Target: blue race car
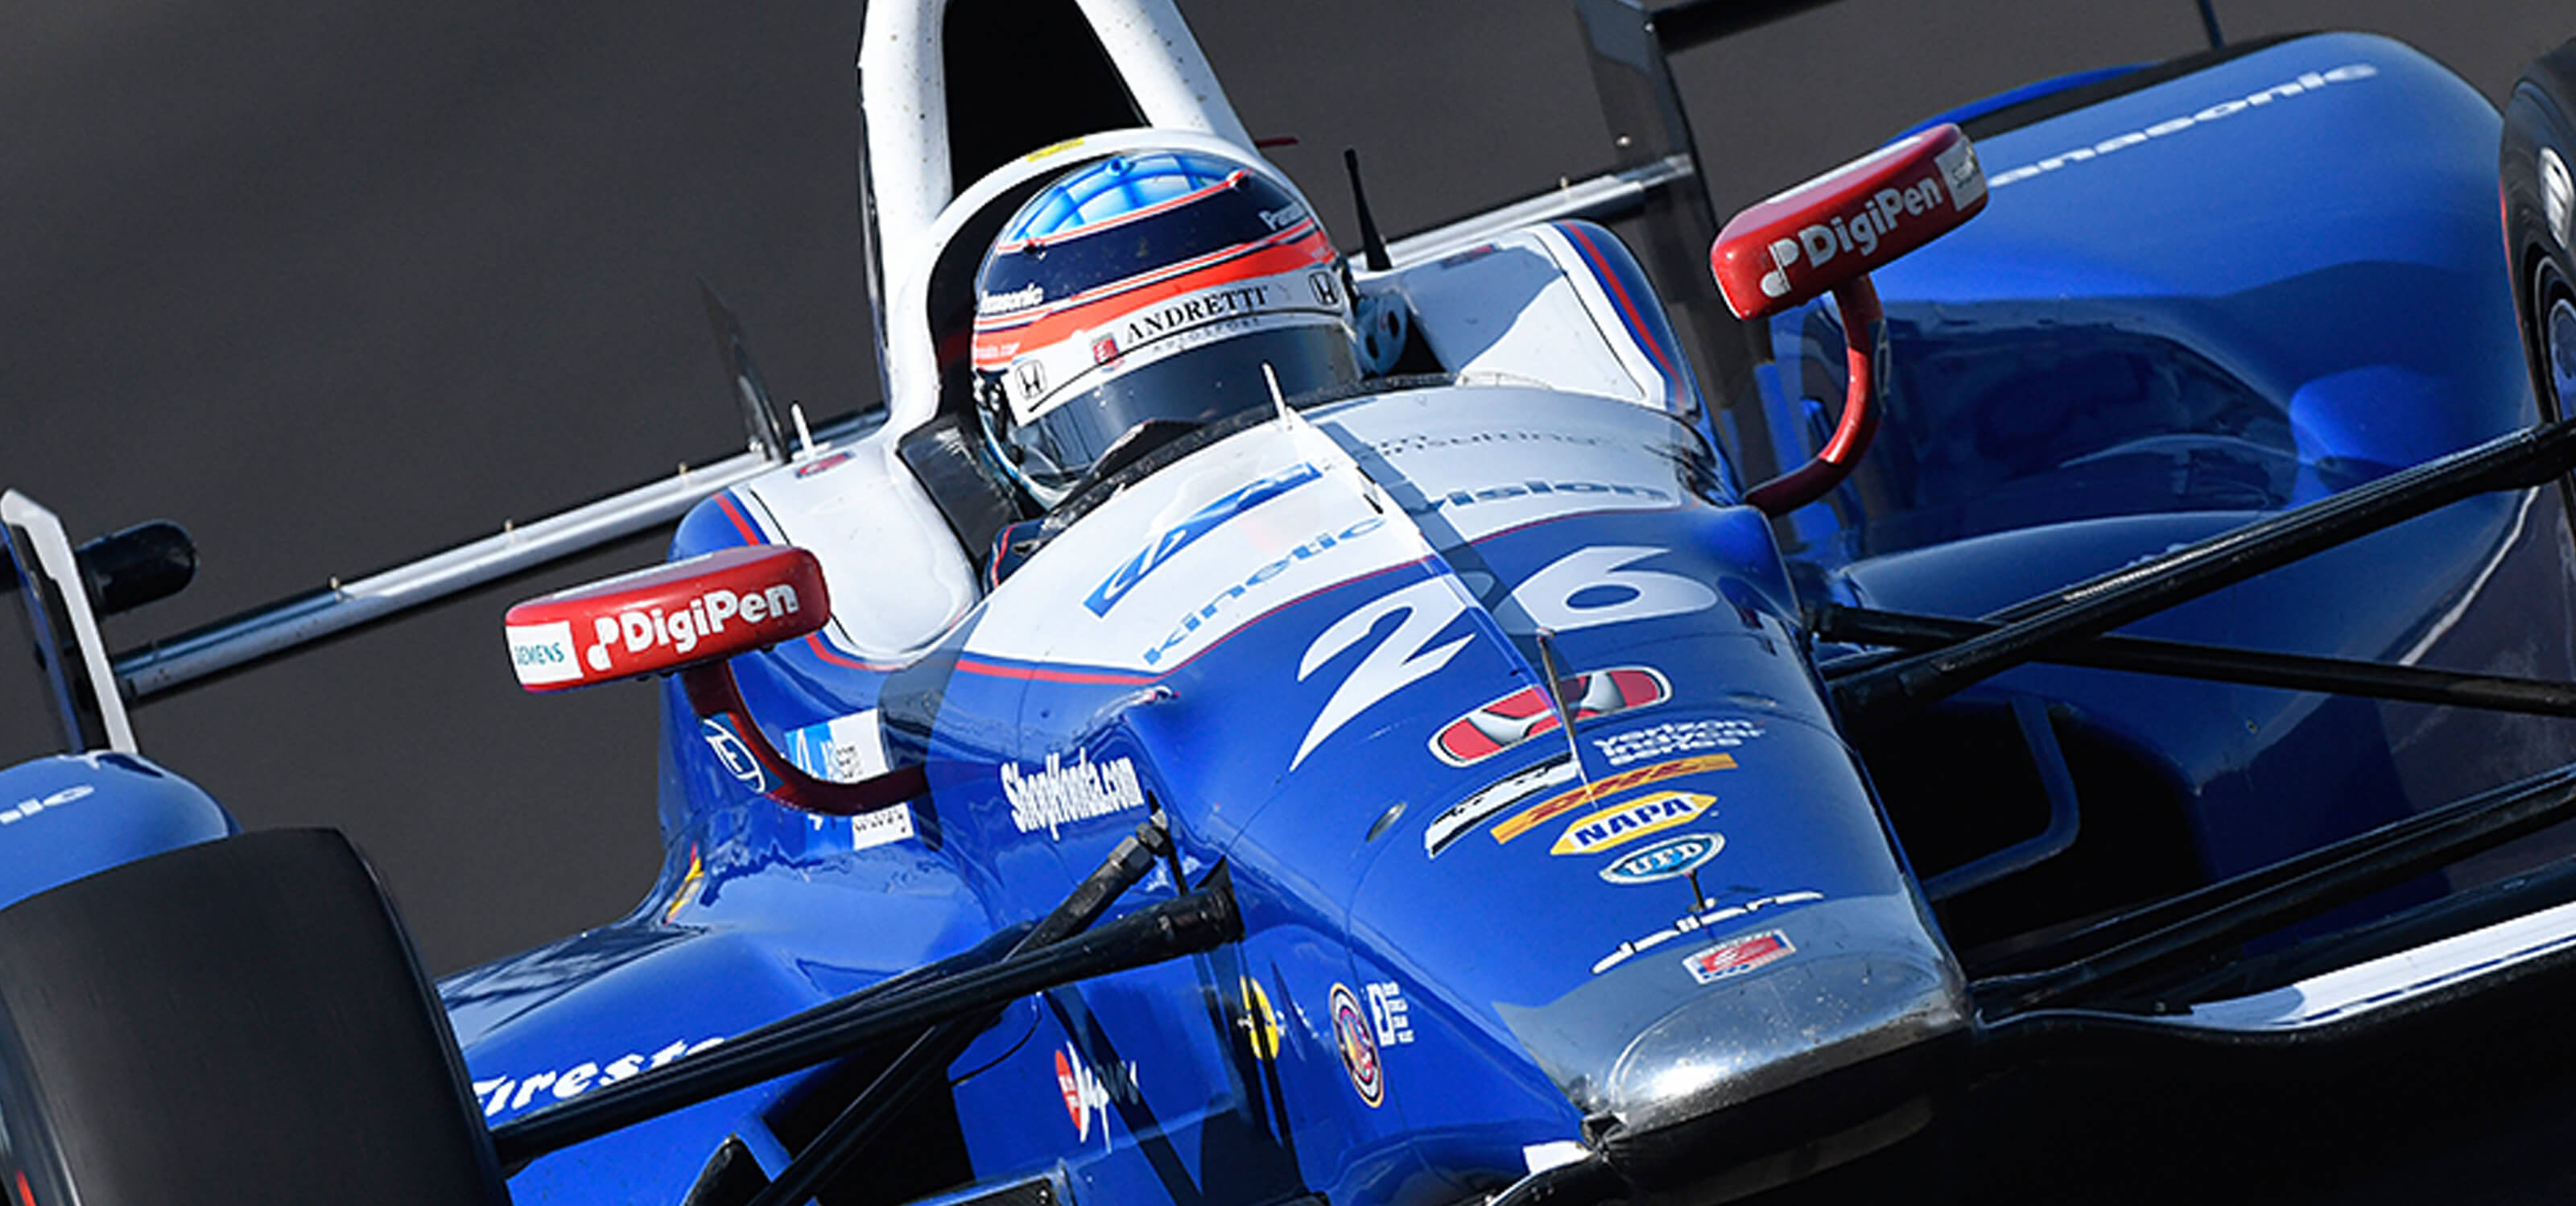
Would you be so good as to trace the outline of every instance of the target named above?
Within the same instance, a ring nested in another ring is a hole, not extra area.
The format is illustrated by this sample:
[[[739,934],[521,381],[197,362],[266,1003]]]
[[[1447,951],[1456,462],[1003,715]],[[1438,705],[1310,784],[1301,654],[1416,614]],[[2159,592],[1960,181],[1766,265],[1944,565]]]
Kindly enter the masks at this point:
[[[1923,1185],[2051,1193],[2049,1162],[2088,1159],[2125,1128],[2178,1125],[2195,1163],[2236,1151],[2189,1126],[2120,1111],[2159,1076],[2203,1088],[2188,1106],[2295,1151],[2291,1111],[2492,1096],[2488,1082],[2564,1052],[2543,1022],[2576,975],[2576,43],[2534,63],[2503,114],[2418,52],[2337,33],[2214,46],[2207,54],[2032,86],[1940,116],[1721,225],[1711,212],[1666,55],[1812,4],[1578,0],[1620,163],[1613,172],[1390,243],[1361,208],[1359,250],[1346,255],[1297,187],[1264,162],[1170,0],[1026,5],[1013,22],[974,20],[974,0],[880,1],[862,33],[863,187],[886,411],[809,427],[780,417],[729,314],[709,296],[750,452],[373,576],[133,649],[108,649],[97,620],[183,586],[184,534],[148,524],[78,547],[37,501],[1,498],[15,584],[65,753],[0,771],[0,1201],[685,1202],[693,1205],[1700,1201]],[[431,984],[344,840],[323,830],[242,834],[220,804],[140,754],[127,713],[155,695],[675,520],[665,563],[513,607],[501,626],[518,681],[533,692],[649,678],[661,693],[662,880],[628,918]],[[1030,61],[1024,89],[949,86],[951,63]]]

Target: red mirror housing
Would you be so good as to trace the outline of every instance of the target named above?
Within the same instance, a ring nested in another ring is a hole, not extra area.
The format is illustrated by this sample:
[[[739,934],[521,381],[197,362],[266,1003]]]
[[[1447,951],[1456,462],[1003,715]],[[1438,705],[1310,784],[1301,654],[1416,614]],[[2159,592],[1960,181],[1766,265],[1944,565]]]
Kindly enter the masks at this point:
[[[1711,251],[1711,270],[1732,311],[1741,319],[1764,317],[1812,300],[1893,261],[1965,222],[1985,206],[1988,191],[1972,145],[1955,124],[1943,124],[1910,136],[1744,210],[1725,225]]]
[[[715,662],[809,634],[828,622],[830,606],[818,560],[805,549],[765,545],[725,549],[523,602],[509,609],[504,621],[513,667],[522,686],[531,692],[551,692]]]

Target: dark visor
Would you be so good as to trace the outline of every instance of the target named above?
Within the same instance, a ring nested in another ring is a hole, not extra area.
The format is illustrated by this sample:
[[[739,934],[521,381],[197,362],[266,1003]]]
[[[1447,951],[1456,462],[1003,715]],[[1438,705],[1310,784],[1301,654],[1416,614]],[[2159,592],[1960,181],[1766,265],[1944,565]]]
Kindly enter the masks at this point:
[[[1267,363],[1285,397],[1358,379],[1358,372],[1348,336],[1336,325],[1319,322],[1257,332],[1214,342],[1143,366],[1112,374],[1034,419],[1009,431],[1003,447],[1041,502],[1050,505],[1064,496],[1122,435],[1150,421],[1165,420],[1198,425],[1253,407],[1274,404],[1262,368]]]

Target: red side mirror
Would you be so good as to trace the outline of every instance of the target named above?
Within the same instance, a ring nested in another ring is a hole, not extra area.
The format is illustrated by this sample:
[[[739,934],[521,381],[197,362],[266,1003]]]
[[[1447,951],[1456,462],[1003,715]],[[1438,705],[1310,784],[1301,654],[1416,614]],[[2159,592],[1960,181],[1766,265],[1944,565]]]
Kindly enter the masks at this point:
[[[711,663],[806,635],[825,624],[831,612],[819,563],[809,551],[789,546],[752,546],[726,549],[523,602],[509,609],[504,622],[513,665],[522,687],[535,692],[549,692]]]
[[[1834,434],[1807,464],[1748,490],[1744,502],[1776,517],[1819,499],[1850,475],[1874,434],[1877,421],[1876,378],[1884,327],[1879,300],[1867,274],[1960,225],[1983,208],[1988,190],[1972,146],[1956,125],[1945,124],[1913,135],[1751,207],[1729,221],[1711,250],[1711,270],[1733,313],[1746,321],[1775,314],[1832,290],[1837,298],[1847,343],[1848,385],[1846,401]]]
[[[1972,146],[1956,125],[1944,124],[1913,135],[1744,210],[1727,223],[1711,251],[1711,269],[1732,311],[1743,320],[1769,315],[1812,300],[1894,260],[1965,222],[1984,207],[1988,192]]]

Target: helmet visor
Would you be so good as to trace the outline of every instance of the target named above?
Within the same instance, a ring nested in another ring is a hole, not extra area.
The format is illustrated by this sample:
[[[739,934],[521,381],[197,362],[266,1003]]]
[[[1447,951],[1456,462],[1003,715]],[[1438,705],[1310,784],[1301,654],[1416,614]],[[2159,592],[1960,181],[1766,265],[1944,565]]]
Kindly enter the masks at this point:
[[[1276,374],[1280,395],[1287,397],[1357,380],[1358,372],[1348,333],[1338,324],[1315,322],[1278,326],[1217,340],[1134,367],[1101,366],[1090,381],[1076,380],[1072,396],[1009,430],[999,446],[1034,497],[1048,507],[1060,502],[1113,445],[1128,432],[1156,419],[1197,426],[1252,407],[1273,404],[1264,366]]]

